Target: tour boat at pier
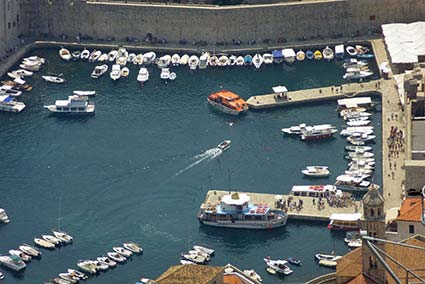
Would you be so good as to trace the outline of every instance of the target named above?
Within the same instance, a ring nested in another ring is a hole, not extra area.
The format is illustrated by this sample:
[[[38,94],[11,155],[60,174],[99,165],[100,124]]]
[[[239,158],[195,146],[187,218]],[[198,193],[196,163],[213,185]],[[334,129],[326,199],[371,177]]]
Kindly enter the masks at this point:
[[[353,231],[360,230],[360,223],[361,213],[332,213],[329,219],[330,221],[328,225],[328,229],[332,230],[336,230]]]
[[[218,110],[228,114],[234,115],[238,115],[248,110],[248,106],[242,98],[235,94],[227,90],[223,90],[216,93],[209,95],[207,99],[209,104]]]
[[[273,269],[278,273],[286,275],[293,273],[293,271],[287,266],[288,262],[289,261],[283,260],[272,260],[268,258],[264,258],[264,262],[265,261],[267,266]]]
[[[302,170],[301,172],[305,175],[311,177],[326,177],[330,175],[330,172],[328,167],[326,166],[307,166],[306,169]]]
[[[62,114],[77,114],[82,115],[86,114],[91,115],[95,113],[95,106],[93,102],[89,102],[87,97],[83,96],[71,95],[73,96],[68,96],[68,100],[56,100],[55,105],[49,105],[43,106],[47,109],[53,113]]]
[[[234,192],[235,193],[224,195],[222,198],[219,205],[209,207],[200,211],[198,215],[198,219],[201,223],[209,226],[248,229],[269,229],[281,227],[285,225],[288,217],[287,213],[280,210],[273,210],[266,205],[259,204],[255,205],[250,203],[250,197],[246,194]]]
[[[300,135],[302,134],[302,130],[307,128],[308,127],[312,128],[315,130],[320,130],[335,129],[335,127],[330,124],[324,124],[318,125],[308,126],[304,123],[303,123],[296,126],[292,126],[288,128],[282,128],[281,130],[284,134],[293,135]]]
[[[25,104],[21,102],[18,102],[14,96],[6,95],[0,95],[0,111],[15,112],[20,112],[25,108]]]

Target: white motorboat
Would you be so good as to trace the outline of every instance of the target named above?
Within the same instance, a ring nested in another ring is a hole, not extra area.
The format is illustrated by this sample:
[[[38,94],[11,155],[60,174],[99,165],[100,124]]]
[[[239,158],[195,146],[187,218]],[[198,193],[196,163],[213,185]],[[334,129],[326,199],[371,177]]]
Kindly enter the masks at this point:
[[[304,61],[306,56],[304,51],[300,50],[296,53],[296,59],[299,61]]]
[[[108,65],[104,64],[105,65],[96,66],[91,74],[91,78],[95,78],[96,79],[100,77],[105,74],[108,70]]]
[[[304,123],[303,123],[296,126],[292,126],[288,128],[282,128],[281,130],[284,134],[293,135],[300,135],[302,134],[302,130],[308,128],[306,127],[311,127],[318,130],[325,129],[334,129],[335,127],[330,124],[324,124],[318,125],[308,126]]]
[[[8,95],[0,95],[0,111],[15,112],[20,112],[25,108],[25,104],[21,102],[18,102],[14,96]],[[3,216],[2,221],[4,218]]]
[[[115,81],[116,80],[118,80],[121,76],[121,66],[118,64],[114,64],[112,67],[112,69],[110,73],[110,78]]]
[[[344,174],[337,177],[336,180],[335,185],[339,190],[357,192],[364,192],[368,191],[369,187],[371,186],[375,186],[379,187],[376,185],[371,183],[368,179],[370,175],[364,174],[357,176],[348,175]]]
[[[77,277],[82,280],[86,280],[88,277],[87,275],[82,272],[81,272],[77,270],[72,269],[68,269],[67,272],[68,272],[70,276]]]
[[[147,68],[143,67],[141,68],[140,69],[137,77],[137,81],[141,83],[142,84],[147,81],[149,80],[149,72]]]
[[[166,81],[170,78],[170,69],[168,68],[162,68],[161,71],[160,78]]]
[[[260,54],[256,53],[258,54],[255,54],[252,60],[252,62],[257,70],[258,69],[261,67],[261,66],[263,62],[263,58]]]
[[[113,247],[113,250],[118,253],[122,255],[127,258],[131,256],[133,254],[132,251],[129,250],[122,247]]]
[[[355,150],[357,151],[349,152],[348,151],[348,155],[351,157],[356,158],[371,158],[375,155],[371,152],[369,152],[361,150]]]
[[[355,133],[359,133],[363,134],[370,135],[374,133],[374,130],[372,126],[364,126],[360,127],[347,127],[347,128],[342,130],[340,133],[341,136],[349,136]]]
[[[54,244],[43,239],[38,238],[34,238],[34,243],[39,246],[47,249],[53,249],[55,248],[55,244]]]
[[[111,259],[107,257],[103,256],[104,257],[98,257],[97,260],[98,261],[103,264],[105,264],[109,266],[110,267],[115,267],[117,263]]]
[[[126,78],[129,76],[130,71],[128,67],[123,67],[121,70],[121,77]]]
[[[162,69],[162,68],[166,68],[170,65],[171,61],[171,56],[169,55],[165,55],[161,57],[160,57],[157,63],[157,66]]]
[[[215,252],[215,250],[202,246],[196,245],[192,247],[194,248],[193,249],[203,252],[211,256],[213,256]]]
[[[13,87],[14,86],[6,85],[2,85],[4,86],[0,86],[0,95],[6,95],[15,97],[19,97],[22,93],[22,91],[15,90]]]
[[[19,65],[19,67],[25,70],[29,71],[33,71],[35,72],[40,70],[41,68],[41,64],[36,64],[32,65],[25,63],[23,63]]]
[[[197,255],[187,254],[181,254],[182,258],[188,260],[197,264],[204,264],[208,261],[207,260],[205,257]]]
[[[63,279],[59,277],[57,277],[53,279],[52,282],[56,284],[73,284],[73,283],[67,280]]]
[[[198,67],[199,63],[199,59],[196,55],[192,55],[192,57],[191,55],[188,62],[189,66],[189,67],[191,70],[195,70]]]
[[[89,102],[88,97],[84,96],[73,95],[69,96],[67,100],[56,100],[54,105],[45,105],[44,107],[53,113],[59,114],[63,114],[94,115],[95,111],[95,106],[94,102]]]
[[[17,272],[22,270],[26,268],[26,264],[18,257],[13,255],[9,256],[0,256],[0,263],[4,266]]]
[[[239,55],[236,59],[235,65],[236,64],[238,66],[243,66],[245,62],[244,59],[244,57],[240,56]]]
[[[366,118],[366,120],[351,120],[347,121],[347,125],[352,127],[361,126],[365,126],[369,125],[371,121]]]
[[[360,107],[351,107],[353,108],[349,107],[351,108],[346,108],[342,109],[339,113],[342,117],[346,115],[348,115],[353,112],[366,112],[367,110],[366,108]]]
[[[351,57],[357,56],[358,52],[357,52],[356,48],[355,48],[352,46],[347,46],[346,49],[347,53],[351,56],[353,56]]]
[[[118,50],[118,55],[116,60],[116,64],[120,65],[121,66],[125,66],[128,60],[129,53],[128,52],[125,48],[121,47]]]
[[[18,256],[20,258],[25,262],[27,262],[31,261],[31,256],[26,254],[23,252],[19,250],[9,250],[9,254],[12,255]]]
[[[348,247],[351,248],[357,248],[362,246],[362,239],[354,239],[356,240],[352,240],[348,242]]]
[[[144,53],[143,62],[146,66],[147,65],[152,64],[156,58],[156,53],[154,52],[147,52],[145,55]]]
[[[134,53],[130,53],[128,56],[128,62],[130,63],[134,63],[134,61],[137,55]]]
[[[335,57],[338,59],[343,59],[345,53],[344,46],[343,44],[340,44],[335,46]]]
[[[268,266],[267,265],[266,270],[267,272],[272,275],[276,275],[277,274],[276,270],[275,270],[272,268]]]
[[[223,151],[228,150],[226,149],[230,148],[231,140],[225,140],[222,142],[218,145],[217,144],[217,148],[222,150]]]
[[[4,223],[6,224],[10,222],[9,218],[6,212],[3,208],[0,208],[0,222]]]
[[[180,260],[180,264],[185,265],[195,265],[197,264],[193,262],[188,260],[182,259]]]
[[[189,254],[202,257],[206,259],[206,261],[209,261],[210,260],[210,256],[207,254],[203,252],[196,250],[189,250],[188,252]]]
[[[180,59],[180,64],[183,65],[187,65],[189,61],[190,56],[188,54],[184,54]]]
[[[327,166],[307,166],[306,169],[302,170],[302,173],[307,176],[312,177],[326,177],[330,175],[330,172]]]
[[[228,65],[233,66],[237,63],[236,62],[237,56],[233,55],[232,54],[229,58],[229,62]]]
[[[324,59],[328,61],[330,61],[334,59],[334,51],[328,46],[327,46],[323,49],[322,54]]]
[[[143,252],[143,250],[140,245],[136,244],[138,243],[130,242],[126,242],[122,244],[125,249],[132,251],[131,252],[139,254]]]
[[[84,49],[81,53],[80,59],[81,58],[82,60],[86,60],[89,59],[90,55],[90,51],[88,51],[88,50],[84,48]]]
[[[40,251],[33,247],[29,245],[24,243],[25,244],[23,244],[19,246],[19,250],[20,250],[26,254],[31,256],[34,257],[40,257],[42,253]]]
[[[350,112],[343,116],[343,119],[346,120],[351,120],[355,119],[360,120],[364,120],[371,119],[369,118],[373,115],[371,113],[365,112]]]
[[[366,78],[371,76],[372,74],[373,76],[373,72],[369,71],[366,71],[360,70],[358,71],[348,72],[343,75],[343,78],[349,80],[353,80]]]
[[[293,49],[291,48],[285,48],[287,49],[282,49],[282,52],[281,50],[284,59],[286,63],[291,64],[293,64],[295,61],[297,57],[297,55]]]
[[[23,69],[17,69],[19,70],[12,71],[7,73],[8,76],[14,79],[21,78],[25,76],[32,76],[33,74],[33,72]]]
[[[90,55],[88,61],[90,62],[94,62],[101,56],[102,52],[99,50],[94,50]]]
[[[179,54],[173,54],[171,58],[171,64],[174,66],[178,66],[180,63],[180,59],[181,59]]]
[[[109,269],[109,265],[108,265],[105,263],[100,262],[96,260],[94,262],[93,260],[94,266],[95,264],[97,270],[100,271],[107,271]]]
[[[272,54],[268,53],[264,53],[262,56],[263,59],[263,63],[266,64],[272,64],[273,62],[273,58]]]
[[[108,54],[108,61],[111,62],[115,62],[116,59],[118,55],[118,51],[116,50],[111,50]]]
[[[141,65],[143,64],[144,56],[143,54],[138,54],[135,58],[133,62],[134,65]]]
[[[72,276],[68,273],[59,273],[58,277],[59,276],[62,279],[68,281],[70,283],[77,283],[80,279],[78,277],[74,276]]]
[[[218,66],[219,59],[216,55],[212,55],[209,60],[209,65],[213,67]]]
[[[118,263],[122,263],[126,261],[127,259],[123,256],[120,254],[116,252],[108,252],[107,255],[109,258]]]
[[[199,58],[199,69],[206,69],[208,65],[210,57],[210,54],[208,52],[204,52]]]
[[[43,80],[45,80],[47,82],[61,84],[65,82],[65,79],[64,79],[59,76],[50,76],[45,75],[41,76]]]
[[[97,60],[100,62],[103,62],[108,61],[108,54],[104,53],[102,54],[101,54]]]
[[[51,235],[42,235],[41,238],[57,246],[60,246],[62,243],[63,242],[59,239]]]
[[[323,260],[319,260],[319,265],[327,267],[334,268],[337,266],[337,262],[335,261],[328,260],[322,259]]]
[[[253,270],[252,269],[250,270],[243,270],[243,273],[249,277],[259,282],[262,282],[262,279],[260,275]]]
[[[288,262],[285,260],[272,260],[268,258],[264,258],[264,262],[265,261],[267,266],[273,269],[278,273],[286,275],[293,273],[293,272],[287,265]]]
[[[72,243],[73,239],[74,238],[65,232],[57,230],[52,230],[53,235],[58,239],[64,243],[68,244]],[[75,90],[74,93],[76,92]]]
[[[349,58],[351,59],[347,59],[343,64],[343,68],[348,69],[346,68],[357,67],[367,67],[368,65],[369,64],[365,61],[359,60],[355,58]]]
[[[367,152],[372,150],[372,147],[368,146],[356,146],[348,145],[350,146],[345,146],[345,150],[348,151],[353,151],[355,152],[360,151]]]
[[[172,82],[173,81],[175,80],[177,76],[175,72],[171,72],[169,76],[169,78]]]
[[[77,266],[84,272],[91,274],[95,274],[97,273],[97,269],[95,263],[93,261],[89,260],[85,260],[77,262]]]
[[[217,66],[224,67],[229,65],[230,61],[228,57],[229,56],[223,55],[221,55],[218,59]]]
[[[72,57],[72,56],[69,50],[65,48],[62,48],[59,50],[59,54],[62,59],[66,61],[69,61]]]
[[[371,175],[373,172],[374,171],[370,169],[358,168],[357,169],[349,170],[344,171],[344,174],[347,175],[351,176],[366,175]]]
[[[96,95],[96,91],[88,91],[77,90],[73,91],[73,94],[79,96],[86,96],[84,97],[94,96]]]
[[[335,261],[342,258],[342,256],[338,256],[332,253],[333,254],[323,254],[319,253],[315,255],[316,260],[320,261],[321,260]]]

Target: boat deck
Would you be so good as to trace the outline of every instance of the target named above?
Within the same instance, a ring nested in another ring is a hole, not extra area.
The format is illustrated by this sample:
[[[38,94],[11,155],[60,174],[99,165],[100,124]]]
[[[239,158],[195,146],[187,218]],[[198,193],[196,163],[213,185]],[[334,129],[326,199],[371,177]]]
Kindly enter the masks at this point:
[[[279,98],[274,94],[259,95],[250,97],[247,101],[247,103],[251,109],[260,109],[284,106],[288,106],[301,103],[314,102],[318,101],[333,100],[350,97],[366,95],[369,95],[374,92],[378,92],[379,85],[378,82],[382,80],[373,80],[367,82],[357,83],[359,82],[345,84],[338,86],[331,86],[301,90],[291,91],[287,92],[287,99],[283,98]]]
[[[325,207],[322,209],[318,209],[317,202],[319,198],[294,196],[292,201],[298,203],[300,199],[303,200],[303,206],[301,210],[288,210],[288,215],[290,219],[316,220],[317,221],[329,221],[331,214],[338,213],[355,213],[362,212],[361,207],[362,206],[360,201],[353,201],[351,205],[343,208],[331,207],[325,202]],[[276,209],[276,195],[281,195],[283,199],[288,200],[289,194],[272,194],[262,193],[242,192],[238,192],[248,194],[251,199],[250,202],[254,204],[267,204],[272,209]],[[199,208],[201,212],[214,205],[218,205],[223,196],[229,193],[229,191],[215,190],[209,190],[204,201]],[[313,199],[315,199],[315,204],[313,204]]]

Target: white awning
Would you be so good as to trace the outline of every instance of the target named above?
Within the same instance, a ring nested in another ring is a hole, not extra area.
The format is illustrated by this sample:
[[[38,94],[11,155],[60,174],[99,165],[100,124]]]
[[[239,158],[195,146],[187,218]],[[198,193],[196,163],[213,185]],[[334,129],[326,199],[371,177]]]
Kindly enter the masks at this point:
[[[339,106],[358,105],[371,104],[372,102],[372,101],[371,97],[360,97],[356,98],[340,99],[338,100],[338,104]]]
[[[296,55],[295,51],[293,49],[289,48],[290,49],[283,49],[282,51],[282,55],[286,58],[295,57]]]
[[[330,215],[330,220],[334,220],[349,221],[356,221],[360,219],[361,217],[361,213],[334,213]]]
[[[272,88],[274,93],[287,93],[288,91],[288,89],[284,86],[277,86]]]
[[[222,197],[222,202],[223,202],[229,205],[242,205],[245,203],[249,202],[250,198],[247,194],[240,193],[236,193],[225,195]]]

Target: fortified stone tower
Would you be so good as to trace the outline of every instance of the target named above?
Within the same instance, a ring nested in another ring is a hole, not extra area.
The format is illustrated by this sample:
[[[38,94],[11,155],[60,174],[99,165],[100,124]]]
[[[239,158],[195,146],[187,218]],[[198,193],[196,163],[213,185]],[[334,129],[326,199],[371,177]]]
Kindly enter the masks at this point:
[[[364,196],[362,201],[363,203],[363,218],[361,221],[361,229],[367,231],[367,236],[384,239],[385,237],[385,222],[384,203],[384,199],[377,187],[370,187],[368,191]],[[362,264],[363,274],[382,284],[386,283],[386,271],[366,244],[366,241],[363,241],[362,250]],[[383,251],[385,249],[384,244],[380,242],[374,242],[373,244]]]

